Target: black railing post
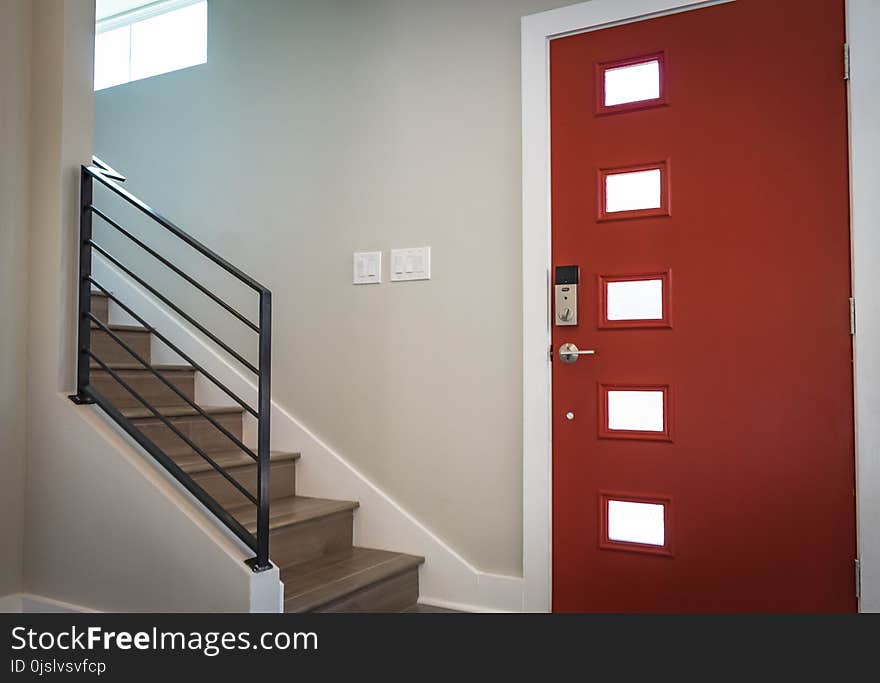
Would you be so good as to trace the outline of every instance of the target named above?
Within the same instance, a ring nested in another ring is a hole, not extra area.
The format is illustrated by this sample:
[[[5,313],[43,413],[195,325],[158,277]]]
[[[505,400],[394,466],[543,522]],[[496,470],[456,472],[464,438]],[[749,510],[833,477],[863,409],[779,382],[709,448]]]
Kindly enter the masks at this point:
[[[81,177],[80,218],[78,281],[78,299],[77,378],[76,394],[69,396],[73,402],[79,404],[90,404],[95,402],[85,391],[90,382],[90,362],[91,322],[89,316],[91,309],[91,285],[90,281],[92,260],[92,252],[90,244],[92,239],[92,213],[90,208],[93,201],[93,178],[87,171],[86,166],[81,166]]]
[[[260,294],[259,326],[260,330],[259,338],[258,439],[257,489],[258,493],[257,530],[257,556],[251,564],[254,571],[263,571],[271,566],[269,562],[270,478],[270,428],[271,406],[271,340],[272,312],[271,293],[264,289]]]

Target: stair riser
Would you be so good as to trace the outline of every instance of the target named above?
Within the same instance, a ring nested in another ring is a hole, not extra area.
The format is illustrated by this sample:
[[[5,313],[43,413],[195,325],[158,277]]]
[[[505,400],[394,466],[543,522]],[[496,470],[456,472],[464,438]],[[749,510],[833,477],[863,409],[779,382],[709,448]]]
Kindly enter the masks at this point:
[[[235,448],[233,442],[207,420],[201,416],[169,417],[170,422],[200,448],[207,452]],[[193,454],[193,450],[162,422],[157,419],[138,419],[133,422],[143,433],[169,456]],[[242,440],[242,417],[240,413],[232,413],[211,416],[237,439]]]
[[[146,371],[117,371],[118,375],[147,401],[154,406],[183,406],[187,403],[153,374]],[[112,377],[104,371],[91,369],[91,384],[118,408],[140,408],[144,406]],[[169,372],[162,374],[164,378],[176,387],[190,400],[194,400],[195,389],[194,372]]]
[[[334,613],[345,612],[368,613],[392,613],[401,612],[417,602],[419,595],[419,588],[418,569],[413,569],[402,574],[368,586],[340,600],[320,608],[316,612]]]
[[[109,319],[109,298],[98,296],[91,296],[91,310],[92,314],[104,323],[108,325]]]
[[[103,330],[93,328],[91,332],[91,349],[104,363],[136,363],[137,361],[128,351],[121,346]],[[151,362],[150,351],[150,333],[146,331],[113,331],[120,338],[147,362]]]
[[[344,550],[353,546],[353,516],[350,510],[307,522],[273,530],[270,535],[270,555],[274,564],[285,567],[311,560],[323,555]]]
[[[239,506],[250,502],[241,493],[220,474],[213,469],[193,475],[194,480],[219,503],[225,507]],[[272,463],[270,475],[270,501],[295,494],[295,462]],[[256,485],[257,469],[256,464],[250,466],[239,467],[228,470],[229,474],[253,495],[257,495]]]

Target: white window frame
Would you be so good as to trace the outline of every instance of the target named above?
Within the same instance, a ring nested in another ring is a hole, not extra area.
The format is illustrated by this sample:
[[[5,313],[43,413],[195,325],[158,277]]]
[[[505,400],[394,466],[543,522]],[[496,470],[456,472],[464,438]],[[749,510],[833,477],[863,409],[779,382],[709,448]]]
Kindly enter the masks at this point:
[[[550,341],[550,271],[551,265],[549,63],[549,44],[552,39],[736,0],[592,0],[522,18],[522,75],[523,361],[523,608],[527,611],[550,611],[552,604],[552,464]],[[880,28],[880,4],[872,0],[847,0],[847,35],[851,51],[849,91],[853,280],[857,326],[855,336],[855,391],[858,551],[861,564],[860,611],[880,611],[880,476],[880,376],[880,282],[874,274],[880,259],[880,186],[880,136],[875,123],[880,117],[880,43],[875,37]]]
[[[135,9],[118,13],[95,22],[95,32],[96,36],[109,31],[138,23],[145,20],[204,2],[209,0],[157,0]],[[102,87],[99,91],[144,79],[143,76],[118,83],[114,85]],[[172,73],[176,71],[191,68],[200,64],[194,64],[162,73]],[[150,78],[154,76],[146,76]]]
[[[136,9],[123,12],[96,21],[96,34],[98,34],[135,23],[179,9],[202,2],[204,0],[157,0]]]

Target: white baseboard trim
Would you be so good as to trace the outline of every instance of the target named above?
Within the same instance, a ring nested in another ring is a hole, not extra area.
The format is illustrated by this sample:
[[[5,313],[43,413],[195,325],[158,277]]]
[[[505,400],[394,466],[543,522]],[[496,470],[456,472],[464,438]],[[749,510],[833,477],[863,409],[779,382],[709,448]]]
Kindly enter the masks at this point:
[[[463,603],[425,596],[419,598],[418,604],[423,606],[434,607],[465,613],[514,613],[519,611],[487,608]]]
[[[19,593],[0,598],[0,613],[101,613],[100,611],[83,606],[33,594]]]
[[[21,594],[12,594],[0,597],[0,613],[22,613],[22,603]]]
[[[504,611],[518,612],[523,610],[523,578],[482,572],[471,564],[413,515],[404,509],[342,456],[331,448],[283,407],[272,402],[272,449],[300,452],[303,456],[297,464],[297,491],[303,495],[358,500],[362,507],[355,516],[355,544],[388,549],[424,556],[426,561],[420,572],[420,589],[431,604],[469,611],[485,612]],[[93,266],[95,278],[208,371],[223,380],[234,393],[255,405],[257,396],[256,386],[210,346],[148,295],[96,255]],[[197,400],[216,405],[229,404],[229,398],[201,376],[196,387]],[[111,302],[110,316],[112,322],[131,322],[129,318]],[[255,421],[248,415],[245,424],[245,440],[253,443]],[[174,358],[156,344],[153,356],[163,362],[174,362]]]

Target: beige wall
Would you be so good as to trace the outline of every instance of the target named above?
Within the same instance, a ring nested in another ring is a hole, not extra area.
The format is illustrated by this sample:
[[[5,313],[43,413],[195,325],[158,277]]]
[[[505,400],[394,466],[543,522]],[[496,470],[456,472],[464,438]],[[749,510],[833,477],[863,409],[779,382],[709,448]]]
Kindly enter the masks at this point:
[[[22,557],[26,439],[26,377],[28,204],[30,45],[30,0],[0,0],[0,292],[4,293],[0,299],[0,559],[0,596],[20,591],[22,583]]]
[[[566,3],[560,0],[281,0],[209,0],[209,64],[100,92],[96,98],[95,153],[130,176],[130,188],[274,291],[274,398],[481,570],[520,575],[522,558],[520,132],[519,17]],[[389,248],[431,245],[434,277],[430,282],[387,283]],[[353,250],[384,250],[385,283],[355,288],[351,282]],[[238,302],[251,301],[177,247],[175,258],[198,269],[206,281]],[[192,296],[188,305],[219,330],[232,331],[237,324]],[[254,350],[249,331],[238,330],[240,348]],[[170,249],[170,244],[148,231],[150,241]],[[166,276],[169,292],[180,288]]]
[[[172,482],[116,432],[96,408],[74,406],[66,397],[74,385],[77,242],[79,206],[79,165],[90,160],[93,126],[92,67],[94,8],[85,0],[26,0],[33,8],[30,195],[28,305],[27,458],[23,589],[29,593],[106,611],[242,611],[279,608],[280,596],[277,571],[254,575],[243,562],[249,554],[227,538]]]

